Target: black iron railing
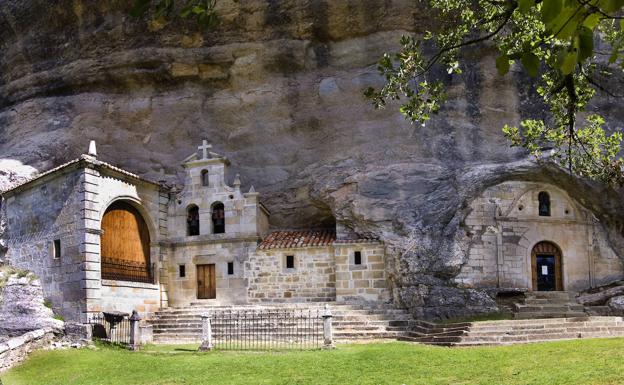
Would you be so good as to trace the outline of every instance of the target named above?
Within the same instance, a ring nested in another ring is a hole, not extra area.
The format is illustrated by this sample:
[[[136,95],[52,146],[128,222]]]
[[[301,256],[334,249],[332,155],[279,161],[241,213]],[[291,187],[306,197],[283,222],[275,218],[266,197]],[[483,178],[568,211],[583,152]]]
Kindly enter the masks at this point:
[[[267,350],[298,349],[303,350],[321,348],[323,341],[323,321],[320,310],[316,309],[258,309],[252,310],[228,310],[209,312],[214,348],[224,350]]]
[[[121,313],[95,313],[89,315],[88,323],[91,327],[92,335],[93,339],[107,342],[117,344],[127,345],[130,344],[130,334],[131,330],[130,326],[129,315]]]
[[[101,271],[102,279],[106,279],[126,281],[149,283],[155,283],[154,278],[154,264],[148,264],[140,262],[115,259],[103,257],[101,260]]]

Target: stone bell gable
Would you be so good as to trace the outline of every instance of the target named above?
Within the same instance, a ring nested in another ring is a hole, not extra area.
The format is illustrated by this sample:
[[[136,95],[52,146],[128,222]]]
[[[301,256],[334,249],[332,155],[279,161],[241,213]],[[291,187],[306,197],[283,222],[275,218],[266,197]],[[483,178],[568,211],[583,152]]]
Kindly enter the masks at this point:
[[[204,141],[202,145],[198,147],[199,153],[195,153],[184,160],[183,166],[186,172],[184,184],[184,188],[176,194],[176,199],[170,207],[169,235],[172,241],[181,240],[190,236],[195,237],[230,238],[250,236],[256,236],[263,237],[268,231],[268,223],[269,212],[259,201],[259,194],[252,189],[244,194],[241,190],[241,181],[238,173],[234,178],[230,187],[226,181],[227,169],[230,163],[227,158],[214,152],[207,150],[212,147]]]

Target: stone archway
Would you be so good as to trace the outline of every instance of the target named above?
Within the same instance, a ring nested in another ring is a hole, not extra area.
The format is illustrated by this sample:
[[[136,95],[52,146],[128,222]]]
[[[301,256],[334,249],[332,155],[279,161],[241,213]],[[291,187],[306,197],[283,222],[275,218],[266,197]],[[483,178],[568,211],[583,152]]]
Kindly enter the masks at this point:
[[[532,287],[534,291],[563,291],[562,254],[560,248],[552,242],[543,241],[536,244],[533,248],[531,254]]]
[[[150,235],[147,223],[139,211],[131,203],[124,201],[114,201],[106,210],[102,218],[101,252],[102,274],[102,279],[110,279],[141,282],[151,282],[153,278],[150,257]]]

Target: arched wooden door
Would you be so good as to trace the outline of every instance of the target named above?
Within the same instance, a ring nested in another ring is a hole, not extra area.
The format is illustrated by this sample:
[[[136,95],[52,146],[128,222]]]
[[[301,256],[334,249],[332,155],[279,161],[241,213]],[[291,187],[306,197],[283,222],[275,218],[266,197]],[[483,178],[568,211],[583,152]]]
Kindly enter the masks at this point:
[[[560,249],[554,244],[550,242],[543,241],[536,244],[533,248],[531,256],[533,291],[559,291],[563,290],[562,264],[562,257]]]
[[[137,209],[127,202],[120,201],[112,204],[106,211],[102,219],[101,253],[102,267],[102,278],[142,282],[152,282],[150,258],[150,238],[147,224]]]

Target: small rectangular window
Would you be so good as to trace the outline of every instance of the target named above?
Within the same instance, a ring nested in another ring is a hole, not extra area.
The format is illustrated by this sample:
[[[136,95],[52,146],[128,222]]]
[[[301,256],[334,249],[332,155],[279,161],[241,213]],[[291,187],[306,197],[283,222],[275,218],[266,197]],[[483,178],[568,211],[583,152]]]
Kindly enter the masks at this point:
[[[354,254],[354,264],[356,265],[360,265],[362,264],[362,260],[361,251],[355,251]]]
[[[228,262],[227,268],[228,272],[227,270],[228,275],[233,275],[234,273],[234,263],[232,262]]]
[[[61,243],[60,239],[57,239],[53,241],[53,248],[54,246],[53,254],[53,258],[56,259],[60,259],[61,257]]]
[[[294,255],[289,255],[287,256],[286,257],[286,268],[294,268]]]
[[[186,275],[185,269],[185,265],[179,265],[179,276],[180,278],[184,278]]]

